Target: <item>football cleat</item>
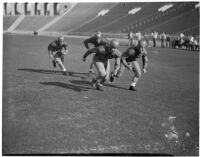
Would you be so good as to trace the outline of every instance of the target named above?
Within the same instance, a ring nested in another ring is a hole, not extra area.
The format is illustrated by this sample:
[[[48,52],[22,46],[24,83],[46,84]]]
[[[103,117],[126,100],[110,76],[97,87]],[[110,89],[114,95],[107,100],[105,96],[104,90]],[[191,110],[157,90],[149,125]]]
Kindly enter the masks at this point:
[[[99,83],[98,82],[96,89],[99,90],[103,90],[103,85]]]
[[[131,86],[130,85],[129,90],[133,91],[137,91],[135,87],[136,86]]]
[[[113,82],[114,80],[114,73],[112,71],[110,78],[110,82]]]
[[[95,70],[91,69],[90,68],[89,73],[93,73],[94,71]]]
[[[95,88],[96,90],[97,86],[97,80],[94,78],[92,78],[92,84],[93,88]]]
[[[52,59],[53,67],[56,68],[56,62],[53,60]]]

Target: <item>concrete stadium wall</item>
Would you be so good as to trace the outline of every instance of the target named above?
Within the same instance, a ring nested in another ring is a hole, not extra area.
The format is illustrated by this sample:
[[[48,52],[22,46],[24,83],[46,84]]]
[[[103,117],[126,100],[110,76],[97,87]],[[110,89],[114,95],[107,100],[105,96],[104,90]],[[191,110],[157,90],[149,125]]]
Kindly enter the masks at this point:
[[[71,3],[4,3],[3,8],[3,14],[6,15],[40,15],[51,15],[49,16],[61,15],[69,8]]]

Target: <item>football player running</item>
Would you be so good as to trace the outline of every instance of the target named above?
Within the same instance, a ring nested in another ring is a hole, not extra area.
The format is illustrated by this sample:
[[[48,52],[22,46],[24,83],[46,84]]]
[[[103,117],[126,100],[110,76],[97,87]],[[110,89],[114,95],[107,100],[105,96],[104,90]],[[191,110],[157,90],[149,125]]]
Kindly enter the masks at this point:
[[[93,62],[96,69],[98,73],[97,77],[92,79],[93,86],[94,88],[99,89],[101,90],[103,86],[103,82],[104,83],[109,79],[110,67],[109,59],[115,59],[115,71],[118,71],[120,67],[120,64],[121,52],[117,49],[119,45],[119,42],[116,40],[111,40],[109,45],[103,46],[103,45],[96,48],[89,49],[83,56],[83,61],[85,61],[88,55],[92,54],[93,53],[95,54],[93,58]]]
[[[68,43],[64,42],[64,38],[63,36],[59,36],[58,39],[52,42],[48,45],[48,50],[49,56],[52,61],[54,68],[56,68],[56,62],[59,65],[65,75],[69,75],[68,74],[64,65],[64,56],[67,54],[68,50]]]
[[[114,81],[114,77],[118,77],[117,78],[121,77],[125,68],[134,72],[134,74],[131,85],[130,84],[129,90],[136,91],[136,84],[138,83],[139,79],[140,78],[142,74],[138,61],[139,58],[142,58],[143,68],[142,70],[144,74],[145,73],[147,72],[146,70],[148,62],[147,52],[146,47],[147,47],[147,43],[145,40],[141,40],[140,44],[139,44],[136,46],[129,47],[126,51],[122,53],[121,60],[121,62],[119,70],[117,71],[112,72],[110,77],[110,81],[112,82]]]
[[[91,44],[95,47],[97,47],[101,45],[106,45],[110,43],[105,39],[103,39],[102,34],[100,31],[98,32],[93,36],[85,40],[84,41],[84,45],[88,51],[90,49],[92,48],[88,46],[90,45],[88,44]],[[90,67],[89,74],[93,73],[93,62],[91,62]]]

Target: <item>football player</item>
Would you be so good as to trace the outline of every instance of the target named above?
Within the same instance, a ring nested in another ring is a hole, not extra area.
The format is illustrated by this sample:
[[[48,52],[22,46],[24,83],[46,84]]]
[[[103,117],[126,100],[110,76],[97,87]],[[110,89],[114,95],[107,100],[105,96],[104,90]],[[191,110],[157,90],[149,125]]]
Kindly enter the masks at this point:
[[[102,89],[103,83],[107,81],[109,79],[110,67],[109,59],[115,59],[115,72],[119,70],[120,64],[121,52],[117,49],[119,45],[119,42],[116,40],[111,40],[110,44],[105,46],[103,45],[96,48],[89,49],[83,56],[83,61],[85,61],[88,55],[92,54],[93,53],[95,54],[93,58],[93,62],[95,67],[98,72],[98,74],[96,78],[93,78],[92,83],[93,81],[93,87],[97,89]]]
[[[68,50],[68,43],[64,42],[64,38],[63,36],[59,36],[58,39],[52,42],[48,45],[48,50],[49,56],[52,61],[54,68],[56,68],[56,62],[59,65],[65,75],[69,75],[68,74],[64,65],[64,56],[67,54]]]
[[[88,51],[91,47],[89,47],[89,44],[91,44],[95,47],[97,47],[101,45],[107,45],[109,42],[105,39],[103,39],[102,34],[101,32],[97,32],[95,35],[85,40],[84,41],[84,45]],[[90,65],[90,67],[89,74],[93,73],[93,61]]]
[[[121,62],[119,70],[117,71],[112,72],[110,77],[110,81],[112,82],[114,81],[114,77],[118,77],[117,78],[121,77],[125,68],[129,69],[127,70],[131,70],[134,72],[134,76],[132,80],[131,87],[130,85],[129,90],[136,91],[136,85],[138,81],[141,76],[141,72],[140,67],[138,61],[139,58],[142,57],[143,67],[143,73],[144,73],[148,72],[146,70],[148,62],[147,52],[146,50],[147,44],[146,40],[144,40],[142,39],[140,43],[136,46],[129,47],[126,51],[122,53],[121,58]]]

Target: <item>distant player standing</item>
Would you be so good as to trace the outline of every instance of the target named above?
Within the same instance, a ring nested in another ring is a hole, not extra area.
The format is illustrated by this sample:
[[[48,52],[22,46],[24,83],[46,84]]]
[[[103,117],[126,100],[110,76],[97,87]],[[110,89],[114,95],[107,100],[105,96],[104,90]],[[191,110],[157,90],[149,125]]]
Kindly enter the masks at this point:
[[[103,45],[96,48],[90,49],[83,55],[83,61],[85,61],[88,55],[92,54],[93,53],[95,54],[93,58],[93,62],[98,72],[98,76],[95,78],[93,78],[93,87],[97,89],[102,89],[103,83],[107,81],[109,79],[110,67],[109,59],[115,59],[115,71],[119,71],[118,70],[120,66],[120,62],[121,52],[118,51],[117,47],[119,46],[119,42],[116,40],[111,40],[110,44],[109,45],[103,46]]]
[[[156,47],[157,45],[156,44],[156,40],[158,36],[158,34],[159,33],[155,32],[153,34],[152,32],[153,40],[153,46]]]
[[[168,33],[166,36],[166,48],[169,48],[170,46],[170,35]]]
[[[140,44],[142,37],[142,35],[140,31],[137,32],[139,33],[136,33],[137,38],[138,42],[138,44]]]
[[[142,57],[143,67],[143,73],[146,73],[146,70],[148,62],[146,47],[147,47],[147,43],[145,40],[141,40],[140,44],[139,44],[136,46],[129,47],[123,54],[122,52],[121,60],[120,69],[117,71],[112,72],[110,77],[110,81],[112,82],[114,81],[114,77],[116,77],[118,78],[122,76],[123,72],[125,69],[126,68],[133,71],[134,72],[134,76],[132,80],[131,87],[130,85],[129,90],[136,91],[136,85],[140,78],[142,74],[141,73],[140,67],[138,62],[138,58]]]
[[[96,47],[97,47],[101,45],[105,45],[109,42],[107,41],[106,40],[102,38],[102,33],[101,32],[97,32],[94,36],[89,38],[85,40],[84,39],[84,44],[87,50],[88,49],[89,50],[90,49],[89,44],[93,44],[95,48]],[[93,61],[90,65],[90,68],[89,73],[92,73],[93,71]]]
[[[130,46],[132,46],[133,42],[133,33],[131,32],[129,32],[128,37],[128,41],[129,39],[128,44]]]
[[[148,35],[145,31],[144,38],[142,39],[146,40],[148,47],[150,47],[148,36]]]
[[[164,32],[160,35],[161,43],[161,47],[164,48],[165,46],[164,47],[164,42],[166,42],[166,34]]]
[[[56,63],[58,63],[58,64],[64,73],[66,76],[67,74],[67,73],[66,69],[64,65],[64,54],[65,56],[68,51],[68,43],[64,42],[64,38],[63,36],[59,36],[58,39],[52,42],[48,45],[48,50],[49,56],[52,61],[54,68],[56,68]]]

